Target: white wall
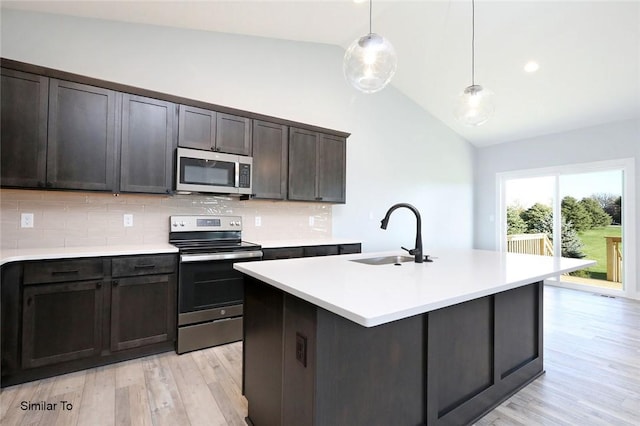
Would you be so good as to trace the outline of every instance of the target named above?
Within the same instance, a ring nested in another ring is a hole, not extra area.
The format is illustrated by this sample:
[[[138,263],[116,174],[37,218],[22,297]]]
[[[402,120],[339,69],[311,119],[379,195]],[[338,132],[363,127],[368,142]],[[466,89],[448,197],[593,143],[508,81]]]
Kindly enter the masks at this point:
[[[353,135],[347,141],[347,204],[333,207],[333,233],[335,237],[350,237],[363,239],[365,251],[388,249],[413,244],[414,222],[407,212],[395,212],[387,231],[379,230],[379,222],[387,208],[396,202],[408,202],[416,205],[423,214],[425,246],[472,247],[473,147],[392,87],[372,96],[358,93],[344,81],[341,65],[343,50],[335,46],[213,33],[21,12],[2,9],[1,53],[3,57],[107,80],[349,132]]]
[[[640,200],[640,120],[629,120],[620,122],[597,126],[482,148],[476,151],[475,166],[475,218],[474,247],[485,249],[497,249],[495,222],[492,219],[497,218],[496,203],[496,173],[526,169],[531,169],[627,158],[635,158],[635,191],[636,209],[640,207],[638,200]],[[636,242],[640,242],[640,218],[634,217],[636,233]],[[637,271],[635,280],[637,288],[636,294],[640,296],[640,278]],[[640,251],[636,250],[635,265],[640,264]]]

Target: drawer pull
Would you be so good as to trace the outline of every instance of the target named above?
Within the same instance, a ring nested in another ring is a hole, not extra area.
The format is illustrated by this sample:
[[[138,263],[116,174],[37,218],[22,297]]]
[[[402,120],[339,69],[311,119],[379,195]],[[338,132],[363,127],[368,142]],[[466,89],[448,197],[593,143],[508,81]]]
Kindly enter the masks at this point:
[[[102,287],[102,282],[98,282],[97,281],[96,286],[97,289],[101,289]]]
[[[142,264],[138,265],[134,265],[134,268],[137,269],[149,269],[154,268],[157,266],[154,264]]]
[[[118,286],[119,282],[118,280],[114,280],[112,283],[113,288],[114,287]]]
[[[79,272],[79,270],[68,270],[66,271],[52,271],[52,275],[67,275],[78,274]]]

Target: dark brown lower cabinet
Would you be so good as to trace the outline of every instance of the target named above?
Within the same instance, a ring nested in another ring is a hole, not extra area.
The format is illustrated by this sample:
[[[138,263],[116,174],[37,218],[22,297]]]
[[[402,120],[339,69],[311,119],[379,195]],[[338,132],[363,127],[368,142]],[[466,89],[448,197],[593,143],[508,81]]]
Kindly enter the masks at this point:
[[[542,282],[536,283],[370,328],[365,327],[245,275],[245,292],[244,393],[248,401],[248,421],[255,426],[290,425],[338,426],[405,425],[466,425],[471,424],[543,373],[542,314]]]
[[[336,244],[310,246],[288,247],[263,248],[263,260],[287,259],[291,258],[310,257],[333,255],[352,254],[361,253],[361,243],[352,243],[350,244],[344,244],[334,245]]]
[[[25,286],[23,297],[22,368],[31,368],[95,356],[100,353],[101,343],[102,281],[87,281],[85,282],[66,282],[44,285]]]
[[[169,275],[152,275],[137,277],[123,278],[112,281],[111,298],[111,350],[116,351],[138,347],[156,343],[167,342],[175,339],[176,328],[175,319],[176,313],[174,277]]]
[[[153,255],[54,260],[10,263],[2,266],[1,299],[2,329],[1,338],[2,367],[0,371],[3,387],[19,383],[175,349],[177,306],[177,254],[158,254]]]

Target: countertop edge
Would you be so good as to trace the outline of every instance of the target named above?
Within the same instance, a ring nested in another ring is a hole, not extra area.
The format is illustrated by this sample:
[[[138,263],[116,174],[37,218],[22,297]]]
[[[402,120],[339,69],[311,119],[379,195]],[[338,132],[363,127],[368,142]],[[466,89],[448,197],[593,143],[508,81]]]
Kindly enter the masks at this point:
[[[165,244],[133,245],[76,247],[69,247],[30,249],[12,249],[0,251],[0,266],[13,262],[64,259],[94,257],[119,256],[136,255],[178,253],[177,247],[167,243]]]
[[[252,239],[248,238],[249,241],[261,245],[263,249],[280,248],[305,247],[316,246],[350,244],[362,244],[362,240],[345,238],[319,238],[315,239],[311,238],[305,239],[269,240]]]

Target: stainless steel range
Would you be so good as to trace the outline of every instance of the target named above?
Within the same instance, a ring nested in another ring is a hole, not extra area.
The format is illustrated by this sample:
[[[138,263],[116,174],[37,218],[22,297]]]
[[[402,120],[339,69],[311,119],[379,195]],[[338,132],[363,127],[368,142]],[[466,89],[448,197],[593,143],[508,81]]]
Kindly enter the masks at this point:
[[[179,248],[180,258],[178,281],[179,302],[177,352],[181,353],[232,342],[242,340],[243,286],[242,274],[232,268],[234,263],[261,260],[262,254],[260,245],[242,241],[242,218],[238,216],[180,216],[170,216],[170,229],[169,242]]]

